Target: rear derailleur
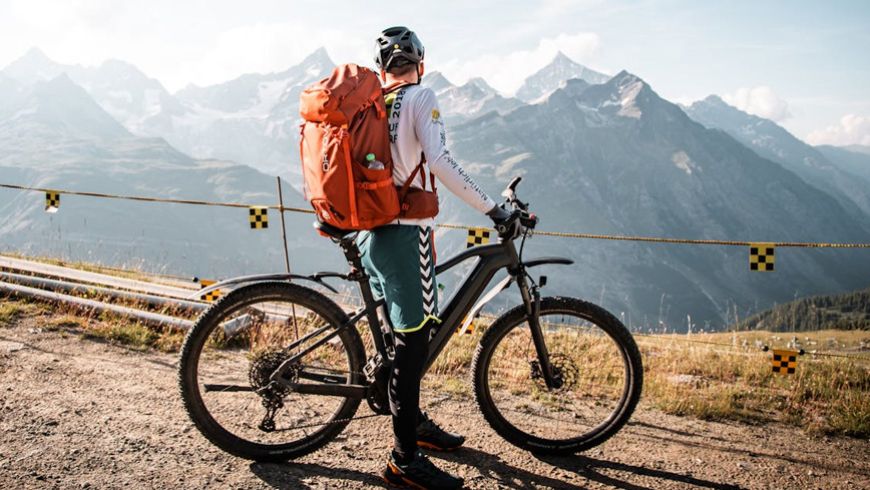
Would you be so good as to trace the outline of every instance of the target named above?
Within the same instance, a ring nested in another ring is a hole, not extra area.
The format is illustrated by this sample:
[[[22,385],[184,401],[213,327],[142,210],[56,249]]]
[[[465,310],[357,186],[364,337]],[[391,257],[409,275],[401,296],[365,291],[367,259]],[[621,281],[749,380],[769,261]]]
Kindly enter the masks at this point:
[[[285,360],[287,356],[283,350],[271,350],[259,354],[252,359],[249,374],[249,382],[261,399],[262,404],[266,410],[266,414],[258,426],[261,431],[269,433],[276,431],[275,416],[284,405],[283,399],[290,393],[290,389],[271,379],[272,375]],[[284,376],[295,382],[297,375],[297,367],[291,367]]]

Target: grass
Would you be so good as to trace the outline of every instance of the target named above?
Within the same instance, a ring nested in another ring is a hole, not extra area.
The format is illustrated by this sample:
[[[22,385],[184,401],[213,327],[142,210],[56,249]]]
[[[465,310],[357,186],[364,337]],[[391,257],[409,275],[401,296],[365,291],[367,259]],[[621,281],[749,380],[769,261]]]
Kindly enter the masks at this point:
[[[870,332],[829,330],[795,335],[759,331],[722,334],[668,335],[636,336],[644,361],[644,392],[641,404],[670,414],[708,420],[732,420],[755,424],[762,424],[776,421],[803,428],[810,434],[839,434],[862,438],[870,437]],[[48,308],[42,303],[2,298],[0,302],[0,325],[9,325],[32,316],[43,329],[76,334],[82,338],[110,342],[141,350],[154,349],[166,352],[178,351],[184,333],[172,330],[156,330],[114,315],[83,316],[80,312],[58,305]],[[473,334],[454,337],[424,380],[424,386],[441,394],[465,398],[472,396],[468,371],[474,351],[486,325],[481,320]],[[779,348],[796,339],[805,350],[866,356],[862,359],[844,359],[807,354],[798,358],[797,373],[788,376],[772,373],[771,353],[762,351],[757,345]],[[561,340],[572,345],[569,353],[579,365],[581,381],[594,380],[603,366],[594,345],[568,335]],[[243,339],[246,345],[280,343],[280,333],[261,329]],[[510,352],[505,363],[516,357],[509,374],[527,378],[528,360],[520,352]],[[548,393],[513,393],[528,396],[530,402],[545,403]],[[373,352],[365,327],[359,325],[368,354]],[[312,328],[306,322],[304,330]]]
[[[140,323],[131,321],[123,317],[109,314],[90,315],[61,304],[51,304],[5,297],[0,297],[0,326],[13,326],[16,322],[28,318],[34,319],[35,326],[44,331],[57,332],[66,337],[70,334],[77,334],[81,339],[100,340],[121,345],[138,350],[156,349],[165,352],[177,352],[180,348],[184,336],[183,332],[171,329],[156,330]]]
[[[644,363],[644,390],[642,405],[655,408],[669,414],[718,421],[730,420],[753,424],[780,422],[803,428],[810,434],[839,434],[863,438],[870,436],[870,331],[827,331],[799,333],[797,340],[804,350],[867,356],[857,360],[807,355],[798,356],[797,373],[787,376],[772,372],[771,353],[762,351],[758,344],[782,349],[795,335],[760,331],[721,334],[637,336]],[[478,328],[473,335],[454,338],[434,366],[423,385],[438,392],[467,397],[472,393],[467,371],[482,328]],[[572,355],[583,357],[581,377],[594,377],[599,356],[578,343]],[[548,394],[532,389],[531,393],[522,393],[538,404],[546,404]],[[516,372],[526,375],[521,362]],[[697,341],[725,345],[711,345]]]
[[[772,373],[771,354],[755,347],[756,339],[774,347],[783,347],[793,336],[766,332],[745,332],[747,333],[695,335],[688,339],[684,336],[654,336],[637,338],[644,355],[645,371],[644,397],[647,403],[669,414],[693,416],[705,420],[736,420],[754,423],[778,421],[805,428],[811,434],[841,434],[859,437],[870,437],[870,356],[865,361],[807,355],[799,356],[796,373],[792,375]],[[857,355],[857,350],[870,343],[870,332],[854,331],[821,331],[801,334],[799,339],[807,350],[823,346],[835,346],[838,351]],[[733,345],[738,347],[724,347],[689,343],[684,340],[700,340]]]
[[[49,331],[82,331],[86,329],[88,325],[87,319],[71,314],[60,314],[48,318],[46,322],[42,324],[42,329]]]
[[[42,311],[42,307],[40,304],[26,301],[0,301],[0,326],[5,326],[13,324],[19,318],[25,316],[33,316],[40,313]]]

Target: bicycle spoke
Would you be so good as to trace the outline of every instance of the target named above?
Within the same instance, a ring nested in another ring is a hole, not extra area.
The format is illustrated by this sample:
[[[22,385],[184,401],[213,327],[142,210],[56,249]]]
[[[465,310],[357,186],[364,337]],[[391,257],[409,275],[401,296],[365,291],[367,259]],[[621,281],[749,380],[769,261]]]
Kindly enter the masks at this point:
[[[580,438],[612,417],[620,405],[625,383],[625,367],[619,345],[602,330],[584,318],[571,316],[570,312],[560,312],[556,315],[542,313],[540,319],[542,333],[558,383],[552,388],[547,387],[527,323],[521,322],[505,333],[495,347],[490,358],[486,376],[492,402],[505,422],[527,434],[547,440],[566,440]]]
[[[317,341],[332,332],[337,326],[310,308],[290,302],[272,300],[235,307],[214,323],[200,353],[197,371],[197,380],[203,405],[210,415],[224,430],[241,439],[259,444],[289,446],[311,438],[337,423],[338,415],[349,402],[346,398],[299,394],[271,380],[275,370],[298,352],[308,351],[295,363],[289,366],[284,378],[291,383],[327,383],[331,385],[354,384],[360,378],[358,369],[353,369],[347,346],[339,336],[312,348]],[[238,318],[245,320],[245,328],[233,330],[221,327],[228,324],[239,326]]]

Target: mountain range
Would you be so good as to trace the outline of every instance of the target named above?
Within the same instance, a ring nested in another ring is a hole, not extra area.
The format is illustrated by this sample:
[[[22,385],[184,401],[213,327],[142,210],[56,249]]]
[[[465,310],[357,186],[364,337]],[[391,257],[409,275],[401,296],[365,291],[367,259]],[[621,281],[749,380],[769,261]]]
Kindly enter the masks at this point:
[[[867,242],[870,235],[870,156],[856,148],[810,147],[773,122],[743,113],[713,96],[684,108],[663,99],[639,76],[623,71],[611,77],[586,68],[559,52],[550,64],[528,78],[514,97],[499,93],[479,77],[457,86],[439,72],[427,73],[422,82],[436,93],[447,124],[452,152],[493,196],[515,175],[525,176],[519,194],[531,202],[544,230],[736,240]],[[249,74],[209,87],[189,86],[173,94],[130,64],[110,60],[97,67],[61,65],[34,49],[0,72],[0,182],[115,193],[268,204],[276,202],[274,175],[286,177],[285,198],[290,205],[304,206],[298,169],[298,96],[304,86],[327,75],[334,64],[322,48],[284,72]],[[870,285],[870,255],[860,250],[777,249],[775,273],[749,272],[746,247],[668,245],[664,244],[561,239],[539,236],[527,243],[528,253],[566,255],[578,261],[572,268],[547,270],[551,292],[578,295],[602,304],[634,325],[685,325],[687,317],[715,328],[793,297],[858,289]],[[44,215],[40,195],[0,191],[0,245],[4,249],[199,275],[229,276],[284,268],[276,215],[267,231],[248,230],[244,210],[101,201],[64,195],[59,213]],[[308,271],[342,268],[341,256],[310,230],[310,216],[287,214],[292,263]],[[485,220],[451,196],[444,195],[440,221],[485,224]],[[437,236],[440,257],[464,248],[464,235],[442,230]],[[515,298],[506,295],[495,307],[504,307]]]
[[[276,179],[247,166],[227,161],[191,158],[159,138],[135,136],[117,121],[64,72],[54,78],[0,93],[0,182],[52,189],[65,189],[138,196],[261,204],[277,204]],[[2,248],[36,256],[51,256],[83,261],[148,268],[152,270],[209,277],[254,271],[265,272],[283,269],[279,220],[274,214],[271,229],[249,230],[247,210],[136,202],[61,195],[61,206],[56,214],[43,213],[44,196],[38,193],[3,190],[0,202],[0,242]],[[289,241],[294,250],[315,258],[323,256],[310,241],[291,233]],[[286,205],[303,206],[305,200],[288,185],[284,193]],[[298,218],[290,220],[292,226],[301,226]]]
[[[832,162],[821,150],[806,144],[772,121],[745,113],[727,104],[718,96],[710,96],[705,99],[694,103],[684,109],[688,115],[697,121],[711,128],[721,129],[764,158],[778,163],[807,181],[824,190],[837,199],[846,210],[859,217],[870,213],[870,181],[863,176],[854,174]]]

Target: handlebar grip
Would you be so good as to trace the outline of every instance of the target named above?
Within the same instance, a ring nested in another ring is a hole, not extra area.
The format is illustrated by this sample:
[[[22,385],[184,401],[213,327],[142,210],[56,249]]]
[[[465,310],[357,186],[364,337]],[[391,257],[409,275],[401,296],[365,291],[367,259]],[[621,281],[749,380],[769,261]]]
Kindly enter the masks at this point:
[[[522,225],[528,228],[535,228],[539,220],[535,214],[528,214],[527,216],[523,216],[520,220]]]

